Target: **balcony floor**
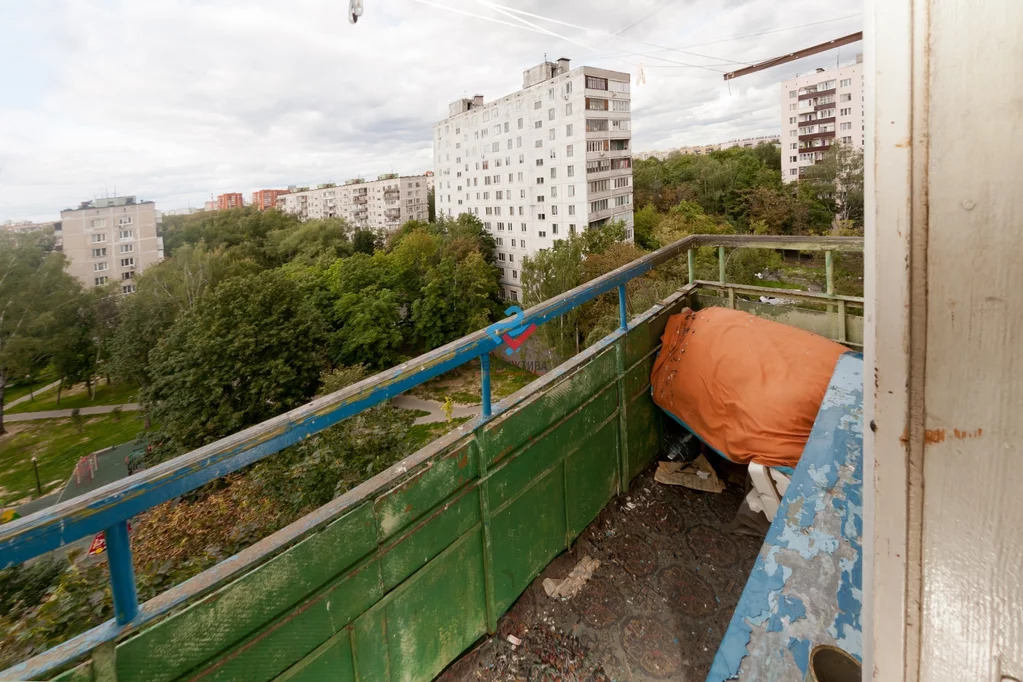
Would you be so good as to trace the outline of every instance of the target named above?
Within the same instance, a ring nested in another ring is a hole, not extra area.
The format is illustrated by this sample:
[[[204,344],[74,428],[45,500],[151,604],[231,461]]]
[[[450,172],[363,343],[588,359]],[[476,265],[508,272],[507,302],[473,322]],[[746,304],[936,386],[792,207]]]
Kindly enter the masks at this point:
[[[572,549],[556,558],[534,581],[498,623],[498,637],[485,640],[440,675],[440,680],[592,680],[704,680],[762,543],[762,538],[740,536],[725,530],[742,500],[743,489],[730,484],[722,494],[704,493],[654,482],[655,463],[638,477],[627,495],[611,501],[578,539]],[[542,587],[543,578],[562,579],[587,554],[602,563],[576,597],[566,600],[549,599]],[[516,649],[507,640],[509,633],[523,640]]]

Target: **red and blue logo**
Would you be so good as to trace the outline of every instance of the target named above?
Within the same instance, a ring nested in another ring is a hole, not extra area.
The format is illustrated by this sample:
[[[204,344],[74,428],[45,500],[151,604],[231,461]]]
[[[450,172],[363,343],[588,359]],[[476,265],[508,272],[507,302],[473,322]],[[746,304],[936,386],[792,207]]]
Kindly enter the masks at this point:
[[[527,325],[523,325],[524,313],[520,307],[512,306],[505,310],[505,315],[511,315],[510,319],[501,321],[487,328],[488,335],[498,344],[506,343],[505,353],[510,356],[519,350],[524,343],[535,331],[537,326],[531,323]]]

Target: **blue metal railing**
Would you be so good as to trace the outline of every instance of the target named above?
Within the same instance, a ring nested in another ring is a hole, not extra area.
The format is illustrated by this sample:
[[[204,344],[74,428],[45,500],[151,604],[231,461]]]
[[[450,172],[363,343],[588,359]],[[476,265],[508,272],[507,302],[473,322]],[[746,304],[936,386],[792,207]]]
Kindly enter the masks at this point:
[[[52,662],[33,667],[34,672],[46,671],[167,612],[188,596],[178,593],[166,599],[161,595],[139,610],[127,523],[133,516],[264,458],[478,357],[481,363],[481,421],[492,418],[489,353],[500,345],[494,329],[505,330],[543,324],[601,295],[618,289],[620,331],[628,330],[625,284],[688,250],[691,280],[694,249],[700,247],[789,249],[805,251],[860,251],[864,240],[859,238],[829,237],[818,238],[720,235],[694,235],[683,239],[507,319],[308,404],[136,474],[0,527],[0,569],[18,564],[100,531],[105,531],[116,620],[79,636],[61,649]],[[228,574],[240,554],[210,569],[210,573]],[[242,552],[247,556],[251,551],[273,552],[262,546]],[[319,515],[319,510],[308,516],[312,524]]]

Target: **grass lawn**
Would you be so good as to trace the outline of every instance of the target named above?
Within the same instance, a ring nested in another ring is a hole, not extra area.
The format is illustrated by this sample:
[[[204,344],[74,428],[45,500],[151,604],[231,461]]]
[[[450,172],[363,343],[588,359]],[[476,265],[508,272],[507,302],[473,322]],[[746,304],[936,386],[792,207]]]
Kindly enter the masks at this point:
[[[449,432],[470,419],[466,417],[453,419],[451,422],[440,422],[428,424],[415,425],[410,428],[405,439],[409,447],[409,452],[415,452],[430,442]]]
[[[109,415],[85,417],[83,433],[79,434],[70,419],[51,419],[7,424],[8,433],[0,437],[0,501],[6,504],[35,495],[35,480],[30,458],[34,455],[38,458],[40,478],[44,494],[62,485],[72,473],[79,458],[96,450],[133,440],[143,429],[144,423],[139,413],[125,413],[119,416]]]
[[[51,372],[47,371],[39,374],[35,380],[27,383],[22,383],[6,386],[4,392],[4,403],[7,404],[40,388],[55,381],[57,379]]]
[[[60,404],[56,402],[57,395],[55,390],[51,391],[15,406],[7,412],[11,414],[49,410],[81,408],[91,406],[112,405],[137,402],[138,387],[128,384],[114,384],[108,385],[103,381],[95,388],[95,398],[90,399],[88,392],[83,384],[62,392]]]
[[[423,399],[443,402],[448,395],[455,403],[465,405],[475,405],[480,403],[480,366],[478,360],[473,360],[411,390],[411,394]],[[512,394],[538,378],[535,374],[520,368],[491,354],[491,391],[493,400],[497,400]]]

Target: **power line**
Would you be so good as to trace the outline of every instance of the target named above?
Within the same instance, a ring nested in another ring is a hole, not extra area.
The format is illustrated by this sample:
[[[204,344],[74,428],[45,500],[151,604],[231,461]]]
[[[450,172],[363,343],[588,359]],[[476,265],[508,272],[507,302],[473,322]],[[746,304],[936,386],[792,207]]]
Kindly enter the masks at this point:
[[[674,2],[676,0],[666,0],[666,1],[649,13],[638,20],[615,33],[614,36],[619,36],[658,13]]]
[[[751,37],[754,37],[779,32],[814,26],[843,20],[855,17],[862,16],[861,12],[825,20],[797,25],[782,27],[751,33],[743,34],[739,34],[711,41],[687,45],[686,48],[699,47]]]
[[[602,32],[614,38],[619,37],[606,31],[593,29],[529,12],[491,2],[487,0],[476,0],[478,3],[489,7],[514,18],[512,13],[519,14],[566,26],[588,32]],[[712,68],[708,65],[688,63],[656,56],[648,53],[624,53],[618,56],[624,57],[639,54],[670,63],[679,66],[704,69],[717,73],[724,73],[720,70]],[[750,63],[730,60],[694,53],[686,53],[698,57],[717,60],[724,63],[744,65]],[[624,39],[657,47],[663,47],[632,38],[622,37]],[[563,36],[558,36],[577,44],[582,44]],[[587,45],[582,45],[588,49],[596,51],[594,47]],[[670,50],[681,51],[674,48],[664,48]],[[530,22],[525,22],[531,26],[536,26]]]

